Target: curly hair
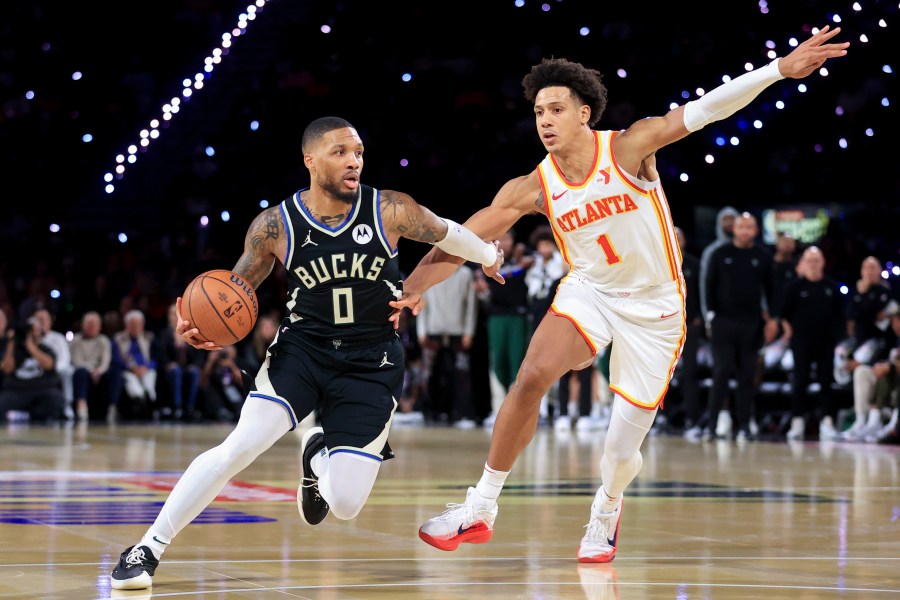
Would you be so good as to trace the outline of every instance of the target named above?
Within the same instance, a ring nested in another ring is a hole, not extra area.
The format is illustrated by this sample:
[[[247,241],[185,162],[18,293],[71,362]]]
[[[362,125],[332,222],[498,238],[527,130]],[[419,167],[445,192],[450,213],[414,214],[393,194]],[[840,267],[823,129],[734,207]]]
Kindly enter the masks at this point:
[[[577,99],[591,108],[591,117],[588,124],[592,127],[600,120],[607,104],[607,90],[602,81],[602,75],[599,71],[586,67],[579,63],[562,58],[545,58],[538,64],[533,66],[528,74],[523,78],[522,82],[525,98],[533,104],[539,91],[547,87],[558,86],[567,87]]]

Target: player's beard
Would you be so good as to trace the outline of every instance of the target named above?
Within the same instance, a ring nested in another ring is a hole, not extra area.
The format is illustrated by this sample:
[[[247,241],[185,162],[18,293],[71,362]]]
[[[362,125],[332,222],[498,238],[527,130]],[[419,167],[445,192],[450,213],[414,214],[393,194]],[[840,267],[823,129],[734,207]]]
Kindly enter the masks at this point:
[[[330,181],[320,180],[318,183],[325,192],[333,198],[351,205],[356,202],[359,196],[360,188],[356,190],[349,190],[343,187],[340,181],[336,183]]]

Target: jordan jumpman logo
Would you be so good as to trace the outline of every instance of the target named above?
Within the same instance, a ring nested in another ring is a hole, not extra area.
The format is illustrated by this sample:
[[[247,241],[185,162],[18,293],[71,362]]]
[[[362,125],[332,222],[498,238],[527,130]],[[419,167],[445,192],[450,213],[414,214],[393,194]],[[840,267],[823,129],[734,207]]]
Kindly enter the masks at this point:
[[[381,367],[387,365],[394,366],[394,363],[388,361],[387,354],[385,351],[384,354],[381,364],[378,366]]]
[[[302,245],[301,246],[301,247],[305,247],[307,245],[311,244],[315,246],[319,245],[318,244],[312,241],[311,238],[311,230],[308,230],[308,233],[306,239]]]

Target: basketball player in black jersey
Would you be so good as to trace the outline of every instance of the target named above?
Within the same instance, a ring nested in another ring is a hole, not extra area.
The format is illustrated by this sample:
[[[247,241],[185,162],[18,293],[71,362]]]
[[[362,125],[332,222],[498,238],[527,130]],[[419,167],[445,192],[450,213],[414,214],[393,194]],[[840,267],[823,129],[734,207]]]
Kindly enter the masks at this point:
[[[241,470],[317,408],[323,426],[310,428],[301,439],[301,482],[297,495],[301,518],[311,526],[320,523],[330,511],[339,519],[353,519],[365,504],[384,458],[391,457],[387,439],[403,380],[403,348],[389,318],[393,310],[387,302],[401,298],[402,286],[397,258],[397,245],[400,237],[434,244],[450,254],[483,264],[488,275],[502,281],[498,271],[504,257],[495,244],[486,243],[464,227],[435,215],[402,192],[375,189],[360,183],[364,146],[355,128],[342,118],[324,117],[309,124],[302,138],[303,160],[311,175],[311,184],[255,218],[246,235],[243,253],[232,270],[256,289],[280,261],[288,271],[287,313],[243,406],[237,426],[222,444],[198,456],[175,486],[157,518],[138,543],[124,551],[110,578],[112,589],[141,589],[149,587],[160,557],[173,538],[201,512]],[[199,342],[192,324],[182,318],[179,297],[177,333],[197,349],[218,350],[216,344]]]

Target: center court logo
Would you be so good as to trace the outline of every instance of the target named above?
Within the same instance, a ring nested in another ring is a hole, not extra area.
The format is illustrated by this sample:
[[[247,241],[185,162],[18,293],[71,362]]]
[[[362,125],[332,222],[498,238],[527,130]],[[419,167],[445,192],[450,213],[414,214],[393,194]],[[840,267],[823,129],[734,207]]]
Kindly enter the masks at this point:
[[[366,244],[372,240],[373,234],[372,230],[367,224],[359,224],[353,230],[352,237],[355,242],[361,245]]]

